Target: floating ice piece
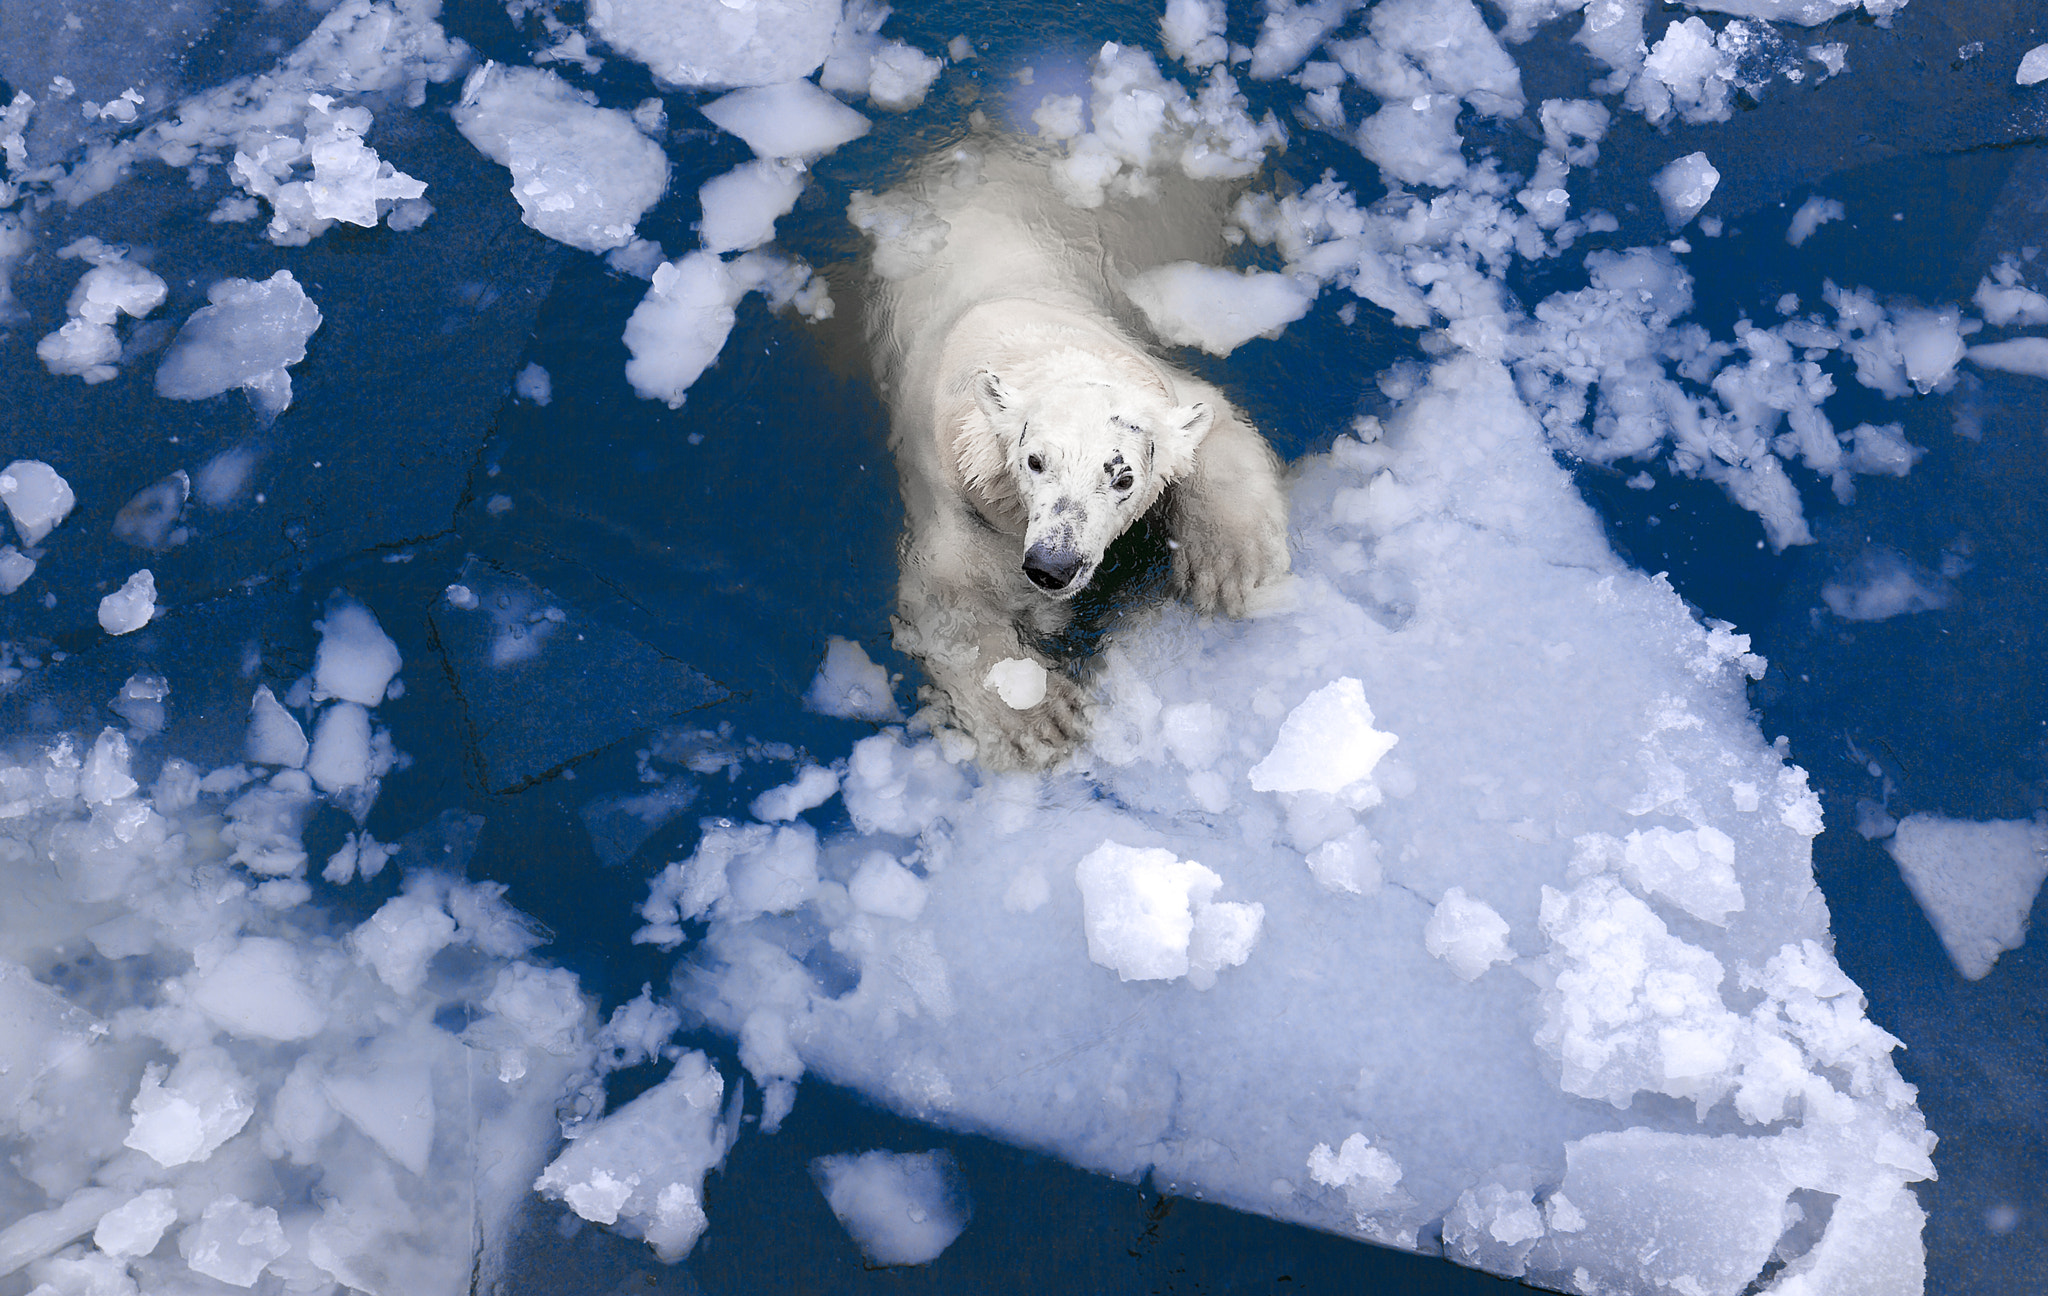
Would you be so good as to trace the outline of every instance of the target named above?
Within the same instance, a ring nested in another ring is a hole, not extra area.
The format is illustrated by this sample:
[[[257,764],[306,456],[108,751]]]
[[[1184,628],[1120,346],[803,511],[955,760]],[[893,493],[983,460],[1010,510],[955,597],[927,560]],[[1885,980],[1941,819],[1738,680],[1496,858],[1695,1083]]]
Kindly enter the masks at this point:
[[[1721,177],[1703,152],[1696,152],[1670,162],[1654,176],[1652,186],[1658,195],[1670,229],[1678,230],[1690,222],[1709,201]]]
[[[552,402],[552,385],[550,373],[537,363],[528,362],[514,378],[513,391],[515,395],[536,405],[545,407]]]
[[[1027,710],[1042,703],[1047,692],[1048,672],[1044,666],[1029,658],[1007,658],[993,664],[984,677],[983,687],[996,693],[1005,704],[1015,710]]]
[[[512,172],[512,192],[526,223],[544,235],[585,251],[602,252],[632,244],[639,219],[664,195],[670,170],[663,150],[639,130],[627,113],[598,106],[595,95],[576,89],[549,70],[503,66],[492,61],[469,75],[453,114],[457,127],[478,150]]]
[[[1397,735],[1373,729],[1374,716],[1359,680],[1346,675],[1312,692],[1289,713],[1269,754],[1248,772],[1249,782],[1256,791],[1289,792],[1312,791],[1335,794],[1369,778],[1381,759],[1400,741]]]
[[[337,702],[327,707],[319,717],[304,768],[306,773],[323,792],[340,792],[363,787],[381,772],[374,754],[369,716],[363,706],[350,702]]]
[[[270,1262],[284,1256],[290,1249],[277,1213],[271,1206],[256,1207],[230,1194],[214,1200],[205,1208],[198,1222],[183,1230],[178,1245],[192,1271],[237,1287],[252,1288]]]
[[[1965,353],[1959,311],[1951,306],[1934,310],[1904,309],[1894,312],[1893,325],[1906,377],[1923,396],[1945,382]]]
[[[722,1163],[731,1137],[719,1119],[724,1082],[700,1051],[685,1053],[662,1082],[583,1131],[534,1183],[535,1191],[564,1202],[582,1218],[643,1238],[664,1263],[674,1263],[687,1255],[708,1224],[701,1200],[704,1174]]]
[[[743,140],[761,158],[813,160],[869,132],[869,120],[811,82],[798,80],[731,92],[702,106],[701,112],[716,125]]]
[[[117,512],[111,528],[114,537],[133,546],[157,552],[163,552],[183,542],[187,533],[176,526],[190,495],[190,477],[181,469],[140,490]]]
[[[2048,337],[2024,337],[1970,347],[1966,354],[1971,362],[1984,368],[2048,379]]]
[[[631,356],[624,371],[635,392],[643,398],[664,400],[672,410],[683,406],[686,391],[718,357],[735,321],[735,307],[745,291],[724,263],[709,253],[694,252],[656,268],[648,291],[627,321],[623,338]]]
[[[425,982],[428,962],[456,938],[457,924],[430,890],[418,887],[388,901],[351,933],[350,940],[359,958],[374,970],[381,981],[401,996],[415,996]]]
[[[2031,909],[2048,871],[2048,828],[2027,820],[1972,822],[1916,813],[1901,820],[1886,847],[1959,973],[1970,981],[1986,977],[2002,952],[2020,947],[2026,937]]]
[[[864,860],[847,883],[849,898],[863,912],[913,923],[922,912],[929,896],[925,881],[890,856],[877,852]]]
[[[109,635],[124,635],[140,629],[149,623],[155,612],[156,591],[153,574],[149,569],[142,569],[132,574],[118,590],[103,597],[98,605],[98,622]]]
[[[335,698],[373,708],[383,701],[392,680],[403,664],[399,650],[367,608],[351,599],[337,598],[329,607],[318,627],[322,634],[315,655],[312,698],[317,702]]]
[[[716,253],[744,251],[772,241],[777,220],[793,208],[805,185],[804,171],[797,166],[766,158],[747,163],[706,182],[698,191],[703,217],[699,227],[705,251]]]
[[[323,322],[319,311],[288,270],[280,270],[264,281],[235,278],[218,281],[208,291],[209,305],[194,312],[185,322],[156,372],[155,389],[160,396],[180,400],[203,400],[238,387],[245,390],[252,405],[267,421],[291,405],[291,383],[287,368],[305,359],[307,341]]]
[[[2048,79],[2048,43],[2030,48],[2022,57],[2018,65],[2015,79],[2017,84],[2024,86],[2036,84]]]
[[[1462,887],[1451,887],[1445,892],[1424,928],[1424,946],[1432,956],[1445,960],[1462,979],[1472,982],[1496,963],[1512,961],[1514,954],[1508,943],[1509,925],[1493,908],[1466,893]]]
[[[309,746],[301,724],[280,704],[268,685],[259,685],[252,696],[244,752],[246,759],[261,764],[300,767],[304,766]]]
[[[841,17],[841,0],[625,0],[591,0],[588,17],[592,32],[612,47],[646,65],[659,81],[678,87],[707,88],[758,86],[786,82],[810,75],[825,62]]]
[[[325,1029],[328,1018],[317,989],[310,983],[295,948],[276,938],[251,936],[202,966],[186,980],[191,1002],[217,1025],[238,1038],[286,1042],[309,1039]]]
[[[48,464],[34,460],[16,460],[0,471],[0,502],[4,504],[24,544],[33,548],[67,517],[75,504],[75,496],[67,482]]]
[[[883,1151],[819,1157],[811,1162],[812,1175],[831,1210],[871,1265],[924,1265],[937,1258],[967,1226],[970,1210],[957,1163],[948,1151],[900,1154]]]
[[[113,326],[121,313],[139,319],[160,306],[167,296],[167,286],[161,278],[142,267],[123,261],[116,261],[89,269],[72,292],[67,309],[72,319],[39,341],[36,352],[53,374],[81,376],[89,385],[105,381],[118,374],[114,364],[120,357],[121,345]]]
[[[816,765],[807,765],[799,771],[796,778],[790,783],[763,793],[751,804],[750,811],[755,817],[766,822],[790,821],[802,812],[823,804],[839,791],[839,777],[831,771]]]
[[[1229,49],[1225,36],[1227,16],[1224,0],[1167,0],[1161,23],[1161,43],[1169,57],[1180,60],[1191,70],[1199,71],[1222,62],[1228,57]]]
[[[21,587],[33,574],[37,565],[35,560],[22,553],[13,545],[0,546],[0,595],[11,594]]]
[[[1894,550],[1875,546],[1859,555],[1835,576],[1824,582],[1820,592],[1823,601],[1838,618],[1854,621],[1877,621],[1904,614],[1939,610],[1949,605],[1953,592],[1947,580],[1918,566]]]
[[[1286,325],[1304,316],[1316,298],[1316,287],[1292,276],[1268,271],[1241,272],[1189,262],[1179,262],[1141,273],[1124,284],[1126,293],[1162,339],[1172,344],[1197,346],[1213,355],[1224,356],[1254,337],[1277,338]]]
[[[211,1046],[187,1050],[169,1074],[160,1063],[148,1064],[132,1103],[133,1121],[123,1145],[142,1152],[166,1168],[204,1160],[243,1127],[255,1113],[254,1101],[247,1083],[224,1051]]]
[[[94,1244],[100,1250],[118,1259],[146,1255],[155,1249],[163,1234],[178,1219],[171,1189],[159,1187],[146,1190],[102,1216],[93,1233]]]
[[[891,111],[906,111],[922,103],[944,66],[942,61],[902,42],[893,40],[884,44],[875,52],[866,92],[876,105]]]
[[[827,716],[885,722],[901,719],[901,714],[891,691],[887,670],[872,661],[858,642],[835,636],[829,639],[825,658],[804,696],[804,706],[813,711]]]
[[[1815,195],[1807,199],[1796,211],[1788,227],[1786,238],[1791,247],[1800,247],[1822,224],[1845,219],[1846,211],[1842,203]]]

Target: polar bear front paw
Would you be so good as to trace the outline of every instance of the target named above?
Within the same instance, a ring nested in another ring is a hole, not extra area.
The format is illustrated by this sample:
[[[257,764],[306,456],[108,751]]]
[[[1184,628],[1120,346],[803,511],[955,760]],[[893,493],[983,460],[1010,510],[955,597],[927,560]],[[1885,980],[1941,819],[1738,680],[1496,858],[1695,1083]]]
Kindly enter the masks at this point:
[[[1282,529],[1270,528],[1242,534],[1196,532],[1177,540],[1172,569],[1175,586],[1200,614],[1244,618],[1258,589],[1278,581],[1288,573],[1289,561]]]
[[[1059,763],[1078,747],[1089,731],[1089,708],[1084,690],[1068,676],[1055,670],[1047,673],[1044,699],[1025,709],[1014,709],[998,701],[994,706],[976,707],[976,714],[967,718],[980,761],[990,769],[1043,769]]]

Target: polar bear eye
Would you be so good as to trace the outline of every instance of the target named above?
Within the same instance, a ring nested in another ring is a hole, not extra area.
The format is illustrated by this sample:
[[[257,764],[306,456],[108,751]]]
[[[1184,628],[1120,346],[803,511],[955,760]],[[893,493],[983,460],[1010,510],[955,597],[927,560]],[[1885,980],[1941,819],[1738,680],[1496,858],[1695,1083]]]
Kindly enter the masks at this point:
[[[1032,473],[1042,473],[1044,466],[1041,456],[1034,454],[1027,457],[1027,466]]]
[[[1112,481],[1113,488],[1120,492],[1126,492],[1132,489],[1134,478],[1128,469],[1124,469]]]

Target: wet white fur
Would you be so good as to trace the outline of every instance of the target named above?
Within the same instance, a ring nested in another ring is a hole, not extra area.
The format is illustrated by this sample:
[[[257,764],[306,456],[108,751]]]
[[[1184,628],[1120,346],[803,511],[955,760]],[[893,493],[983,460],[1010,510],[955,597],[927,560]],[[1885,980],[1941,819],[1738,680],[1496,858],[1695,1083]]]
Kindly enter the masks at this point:
[[[1221,257],[1220,191],[1198,186],[1092,211],[1073,210],[1050,190],[1041,156],[1023,144],[983,141],[936,156],[895,194],[913,196],[948,225],[944,246],[879,286],[874,328],[906,509],[895,643],[925,666],[940,716],[976,740],[978,760],[989,767],[1043,767],[1064,758],[1087,733],[1085,694],[1035,643],[1068,623],[1071,595],[1083,587],[1110,543],[1166,494],[1175,586],[1200,612],[1242,616],[1255,591],[1287,573],[1286,510],[1276,455],[1215,387],[1159,359],[1138,339],[1141,323],[1113,284],[1122,276],[1172,259]],[[1052,668],[1046,699],[1028,710],[1013,710],[982,682],[995,662],[1022,656]],[[1064,546],[1085,562],[1072,587],[1051,595],[1025,578],[1025,550],[1039,541]]]

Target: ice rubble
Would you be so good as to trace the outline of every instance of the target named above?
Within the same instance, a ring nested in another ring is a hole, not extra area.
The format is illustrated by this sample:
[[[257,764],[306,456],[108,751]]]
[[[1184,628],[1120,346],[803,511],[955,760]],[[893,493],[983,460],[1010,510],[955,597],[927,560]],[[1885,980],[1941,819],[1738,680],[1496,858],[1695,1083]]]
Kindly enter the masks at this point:
[[[89,386],[116,377],[122,346],[113,326],[122,314],[139,320],[161,305],[167,296],[167,285],[159,276],[111,251],[95,248],[81,253],[94,263],[81,277],[67,302],[67,322],[40,340],[35,351],[52,373],[80,376]],[[76,244],[59,255],[77,251]]]
[[[285,766],[272,774],[240,764],[209,772],[137,748],[162,722],[163,680],[135,678],[114,705],[137,722],[91,740],[12,745],[0,767],[0,868],[16,901],[0,909],[0,1125],[14,1167],[0,1187],[0,1278],[46,1293],[259,1289],[449,1294],[492,1282],[509,1227],[558,1132],[557,1105],[601,1072],[591,1010],[571,975],[527,958],[540,939],[492,883],[470,883],[432,867],[440,839],[421,838],[402,891],[352,930],[312,903],[300,830],[319,794],[294,765],[306,746],[271,741],[298,724],[267,689],[257,691],[250,759]],[[322,688],[380,697],[398,661],[367,611],[344,603],[329,612],[315,672],[292,696]],[[326,870],[330,882],[376,871],[390,848],[351,836],[349,871]]]
[[[2048,870],[2048,824],[2027,820],[1976,822],[1955,820],[1929,814],[1913,814],[1900,821],[1886,847],[1960,975],[1972,981],[1986,977],[2002,952],[2018,948],[2025,940],[2031,910]]]

